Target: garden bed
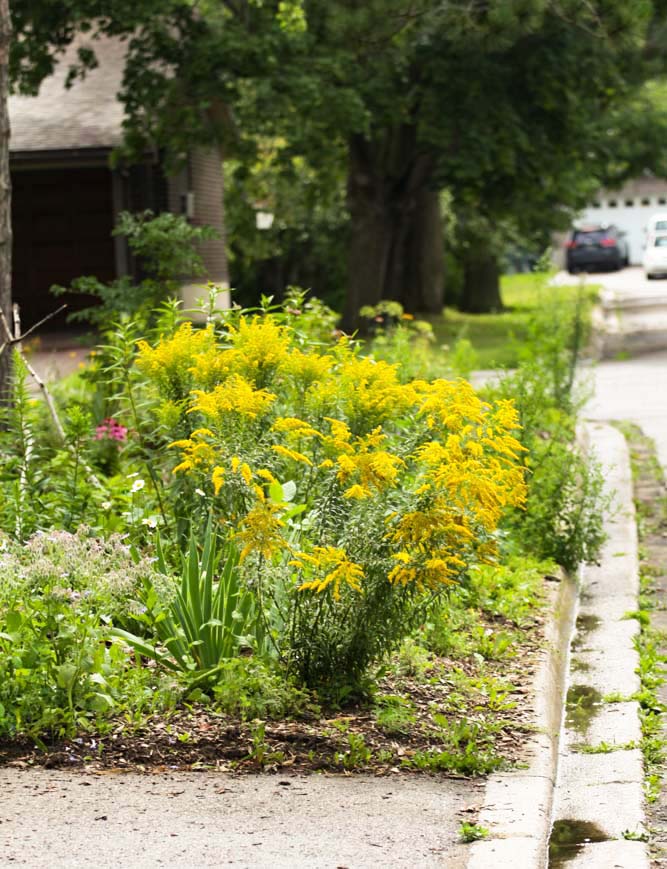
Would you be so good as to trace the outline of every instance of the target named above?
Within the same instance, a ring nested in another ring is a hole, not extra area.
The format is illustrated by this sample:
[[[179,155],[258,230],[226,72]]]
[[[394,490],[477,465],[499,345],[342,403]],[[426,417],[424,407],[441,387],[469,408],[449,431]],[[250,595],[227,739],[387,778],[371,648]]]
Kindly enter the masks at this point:
[[[200,703],[189,704],[130,723],[125,719],[106,721],[100,733],[83,732],[75,737],[37,745],[27,738],[0,741],[0,764],[100,770],[212,769],[239,773],[286,770],[336,772],[371,771],[379,775],[408,772],[469,776],[520,763],[526,734],[532,731],[532,681],[542,645],[543,616],[538,608],[533,615],[522,617],[520,627],[513,620],[479,612],[468,612],[468,627],[460,631],[457,641],[469,651],[463,658],[436,656],[415,642],[406,644],[374,686],[373,698],[337,709],[320,708],[311,698],[300,697],[301,711],[293,717],[245,720]],[[536,601],[543,597],[537,581],[531,586]],[[543,581],[546,587],[556,580],[549,574]]]

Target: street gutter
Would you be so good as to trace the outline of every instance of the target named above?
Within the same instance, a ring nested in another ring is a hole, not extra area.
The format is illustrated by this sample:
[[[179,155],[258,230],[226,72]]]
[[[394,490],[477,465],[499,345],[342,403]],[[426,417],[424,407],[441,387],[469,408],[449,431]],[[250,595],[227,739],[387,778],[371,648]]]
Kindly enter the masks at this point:
[[[624,437],[609,424],[587,424],[584,434],[592,456],[601,462],[607,491],[614,494],[614,506],[604,521],[608,537],[598,565],[584,565],[580,571],[581,601],[577,595],[577,584],[571,578],[562,577],[547,624],[544,657],[535,680],[534,719],[537,731],[530,742],[527,768],[490,777],[477,824],[489,830],[489,836],[471,846],[467,869],[543,869],[548,865],[579,869],[649,869],[648,849],[645,842],[624,838],[644,835],[643,766],[640,745],[639,704],[630,697],[640,688],[636,671],[640,660],[633,641],[639,629],[636,621],[625,619],[627,613],[638,609],[639,579],[637,535],[629,454]],[[577,687],[604,695],[619,694],[625,702],[601,703],[584,734],[572,728],[564,716],[568,679]],[[600,831],[599,841],[576,841],[549,864],[549,840],[554,822],[573,827],[588,825]],[[571,640],[578,606],[579,622],[588,626],[576,654],[578,669],[570,678]],[[617,749],[609,753],[582,753],[582,738],[590,748],[605,742]]]

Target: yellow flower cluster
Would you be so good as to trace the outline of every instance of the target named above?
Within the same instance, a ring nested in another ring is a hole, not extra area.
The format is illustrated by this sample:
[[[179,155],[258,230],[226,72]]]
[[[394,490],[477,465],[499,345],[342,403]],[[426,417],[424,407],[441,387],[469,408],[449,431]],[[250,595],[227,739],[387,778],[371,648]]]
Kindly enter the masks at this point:
[[[333,598],[339,601],[341,596],[340,587],[344,583],[356,592],[362,592],[361,582],[364,577],[363,567],[349,559],[344,549],[328,546],[316,546],[309,552],[298,552],[290,563],[301,571],[317,573],[321,577],[304,582],[299,586],[298,590],[312,590],[316,592],[322,592],[331,586],[333,590]]]
[[[194,390],[193,395],[197,398],[189,412],[201,412],[206,419],[219,426],[224,425],[225,418],[230,414],[253,419],[265,413],[277,397],[263,389],[255,389],[253,385],[242,377],[234,374],[224,382],[218,385],[211,391]]]
[[[361,421],[374,426],[388,419],[397,417],[408,411],[411,405],[412,391],[400,383],[396,366],[382,361],[376,361],[367,357],[351,356],[341,364],[339,373],[340,385],[340,393],[344,414],[357,425]]]
[[[228,340],[231,346],[224,351],[229,369],[256,383],[265,381],[270,375],[281,367],[290,355],[290,338],[288,330],[277,324],[269,317],[255,317],[251,319],[241,317],[237,327],[228,326]]]
[[[308,578],[299,588],[320,593],[329,590],[337,600],[343,584],[359,592],[367,564],[356,545],[354,558],[336,540],[358,539],[348,529],[363,525],[370,564],[384,558],[385,576],[391,584],[431,588],[454,581],[474,553],[485,557],[492,551],[493,534],[505,508],[524,505],[526,490],[520,456],[523,448],[515,436],[520,424],[512,402],[484,403],[467,381],[400,382],[396,366],[361,356],[346,338],[326,353],[294,347],[289,330],[269,317],[242,318],[218,342],[210,328],[195,332],[188,323],[154,349],[141,342],[137,364],[168,396],[175,390],[162,387],[170,377],[191,379],[189,413],[199,415],[201,426],[188,438],[173,442],[183,455],[175,470],[206,477],[216,496],[235,491],[237,500],[220,500],[239,513],[237,533],[244,559],[255,552],[270,560],[301,538],[302,549],[293,562]],[[314,531],[322,522],[293,523],[282,501],[280,481],[290,481],[291,495],[304,518],[335,508],[337,519],[324,547]],[[246,485],[239,491],[239,477]]]
[[[199,358],[215,353],[215,338],[212,328],[208,327],[204,329],[195,331],[191,323],[187,322],[182,324],[171,338],[163,339],[153,348],[144,340],[139,341],[136,363],[139,370],[154,381],[167,396],[175,393],[179,395],[183,390],[188,391],[191,378],[191,370]]]
[[[243,561],[250,553],[257,553],[261,555],[267,560],[271,560],[275,553],[289,547],[283,536],[284,521],[280,517],[281,507],[266,498],[259,486],[256,490],[257,501],[241,522],[241,527],[236,536],[242,547],[239,560]]]

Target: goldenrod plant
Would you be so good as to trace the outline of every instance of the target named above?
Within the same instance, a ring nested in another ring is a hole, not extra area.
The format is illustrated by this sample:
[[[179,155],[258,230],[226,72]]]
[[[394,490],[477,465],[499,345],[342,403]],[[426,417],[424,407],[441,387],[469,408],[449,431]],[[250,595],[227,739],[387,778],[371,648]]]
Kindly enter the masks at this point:
[[[166,450],[168,469],[180,498],[185,490],[216,518],[217,527],[240,549],[240,571],[274,637],[280,656],[308,684],[357,683],[370,662],[395,646],[409,632],[418,613],[461,577],[471,564],[492,559],[496,550],[496,528],[505,508],[522,506],[526,491],[520,458],[523,448],[516,438],[518,419],[511,400],[484,403],[467,381],[402,381],[397,366],[361,355],[358,346],[345,336],[326,349],[297,340],[290,325],[272,314],[238,316],[197,331],[187,322],[159,341],[139,341],[136,366],[145,379],[145,396]],[[188,424],[190,434],[170,440]]]

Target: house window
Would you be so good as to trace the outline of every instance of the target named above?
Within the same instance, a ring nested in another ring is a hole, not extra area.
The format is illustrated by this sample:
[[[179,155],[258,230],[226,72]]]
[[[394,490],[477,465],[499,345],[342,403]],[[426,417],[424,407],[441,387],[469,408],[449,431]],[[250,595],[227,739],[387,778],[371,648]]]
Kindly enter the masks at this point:
[[[592,208],[597,209],[601,208],[601,203],[598,201],[594,201],[592,204]]]
[[[663,196],[659,197],[658,197],[657,201],[658,205],[663,205],[667,204],[667,198],[666,198]]]
[[[613,208],[617,207],[617,201],[614,199],[612,199],[608,201],[608,206],[609,208]]]
[[[651,205],[651,201],[649,197],[645,197],[641,199],[641,205],[644,206],[649,206]]]

